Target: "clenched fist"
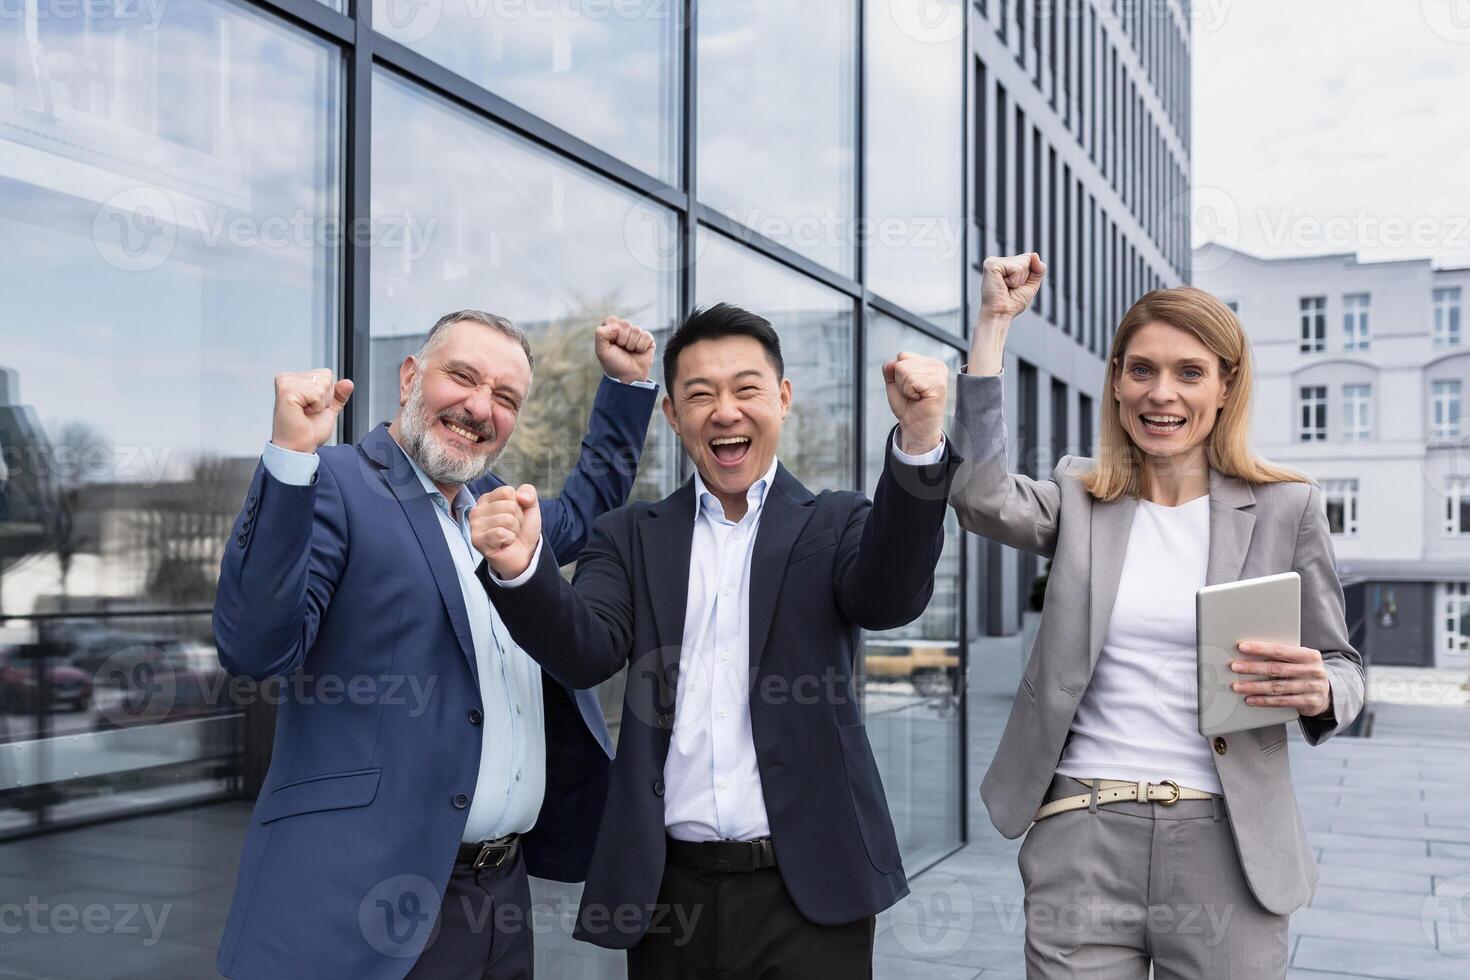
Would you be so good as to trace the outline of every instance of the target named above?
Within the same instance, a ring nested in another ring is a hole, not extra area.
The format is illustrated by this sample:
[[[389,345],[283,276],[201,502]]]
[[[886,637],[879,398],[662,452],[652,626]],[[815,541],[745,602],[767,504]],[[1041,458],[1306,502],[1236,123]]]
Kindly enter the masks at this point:
[[[354,388],[354,383],[346,378],[336,382],[331,369],[322,368],[311,371],[281,373],[275,377],[275,403],[271,442],[281,448],[303,453],[313,453],[332,438],[341,409],[345,406]]]
[[[899,424],[898,445],[903,452],[912,455],[920,455],[936,448],[940,443],[947,398],[948,367],[940,360],[908,352],[901,352],[882,366],[889,404]]]
[[[652,334],[624,319],[608,315],[596,330],[596,355],[605,374],[624,383],[646,380],[651,377],[656,343]]]
[[[972,336],[968,374],[991,375],[1001,373],[1005,336],[1013,319],[1027,308],[1036,297],[1047,269],[1037,253],[1029,252],[1021,255],[1006,257],[989,257],[982,263],[982,275],[980,309]]]
[[[528,568],[534,555],[541,536],[541,517],[536,492],[533,486],[525,483],[518,488],[503,486],[481,496],[470,514],[471,539],[475,549],[483,555],[496,576],[502,579],[515,579]]]

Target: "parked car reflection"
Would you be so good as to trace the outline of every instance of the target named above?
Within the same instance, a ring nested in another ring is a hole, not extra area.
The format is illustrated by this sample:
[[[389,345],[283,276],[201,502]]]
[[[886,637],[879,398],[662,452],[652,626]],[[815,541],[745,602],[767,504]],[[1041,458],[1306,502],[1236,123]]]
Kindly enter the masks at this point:
[[[54,652],[48,653],[48,647],[36,644],[0,647],[0,713],[9,714],[34,713],[44,704],[55,711],[80,711],[86,708],[91,698],[93,687],[92,676]]]

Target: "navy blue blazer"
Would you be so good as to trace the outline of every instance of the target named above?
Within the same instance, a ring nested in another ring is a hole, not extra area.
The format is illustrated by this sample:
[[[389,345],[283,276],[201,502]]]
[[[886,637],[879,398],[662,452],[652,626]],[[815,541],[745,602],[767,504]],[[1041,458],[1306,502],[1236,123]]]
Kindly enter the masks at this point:
[[[482,702],[463,595],[433,502],[383,424],[356,445],[322,447],[316,481],[305,488],[282,484],[258,466],[225,552],[212,621],[221,661],[232,674],[287,679],[277,717],[272,763],[246,833],[232,905],[217,958],[219,972],[234,978],[343,977],[400,980],[412,966],[427,941],[460,843],[479,768]],[[583,879],[606,788],[611,745],[594,692],[571,691],[544,677],[547,777],[544,801],[535,829],[523,839],[529,873],[566,882]],[[627,500],[657,391],[605,380],[598,390],[578,463],[558,498],[542,504],[546,539],[564,559],[580,554],[594,518]],[[501,484],[488,477],[470,487],[477,496]]]
[[[907,467],[885,452],[885,466],[871,503],[861,492],[811,492],[781,466],[765,499],[752,558],[749,619],[752,735],[779,872],[799,911],[821,925],[852,922],[887,908],[908,891],[894,830],[853,682],[862,629],[892,629],[917,619],[928,603],[942,546],[946,499],[958,456],[951,449],[933,466]],[[631,948],[648,929],[665,865],[664,769],[672,734],[696,505],[693,480],[659,503],[635,502],[598,519],[569,586],[553,562],[545,562],[509,596],[481,568],[481,577],[515,640],[553,675],[571,686],[593,685],[629,664],[617,757],[581,904],[575,937],[609,948]]]

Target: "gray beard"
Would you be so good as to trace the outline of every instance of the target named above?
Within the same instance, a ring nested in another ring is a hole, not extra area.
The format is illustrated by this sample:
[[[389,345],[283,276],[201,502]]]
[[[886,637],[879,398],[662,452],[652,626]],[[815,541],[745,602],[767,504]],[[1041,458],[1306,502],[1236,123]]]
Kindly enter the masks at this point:
[[[403,438],[402,448],[435,484],[462,485],[470,483],[486,475],[499,455],[499,450],[480,458],[462,455],[443,446],[431,431],[438,418],[427,411],[423,401],[421,377],[416,377],[408,401],[402,411],[400,428]]]

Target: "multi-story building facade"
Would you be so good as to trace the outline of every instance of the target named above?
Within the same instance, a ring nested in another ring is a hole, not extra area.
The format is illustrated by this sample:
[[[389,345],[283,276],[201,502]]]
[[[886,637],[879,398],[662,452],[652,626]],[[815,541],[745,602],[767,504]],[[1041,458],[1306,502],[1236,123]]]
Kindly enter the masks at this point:
[[[975,5],[971,19],[970,127],[972,302],[978,297],[978,263],[986,255],[1038,251],[1050,269],[1037,303],[1018,319],[1008,336],[1005,389],[1015,467],[1032,475],[1048,475],[1062,454],[1093,452],[1107,353],[1115,326],[1132,302],[1150,289],[1189,282],[1190,12],[1185,3],[1073,2],[1045,3],[990,0]],[[1014,631],[1040,567],[1035,557],[985,545],[979,619],[992,635]]]
[[[1253,437],[1260,453],[1320,482],[1353,626],[1361,620],[1363,645],[1374,663],[1465,667],[1470,646],[1470,425],[1461,408],[1470,393],[1470,338],[1465,335],[1464,304],[1470,297],[1470,269],[1435,269],[1429,260],[1360,262],[1351,254],[1265,259],[1212,243],[1196,251],[1196,282],[1233,306],[1251,339],[1256,365]]]

